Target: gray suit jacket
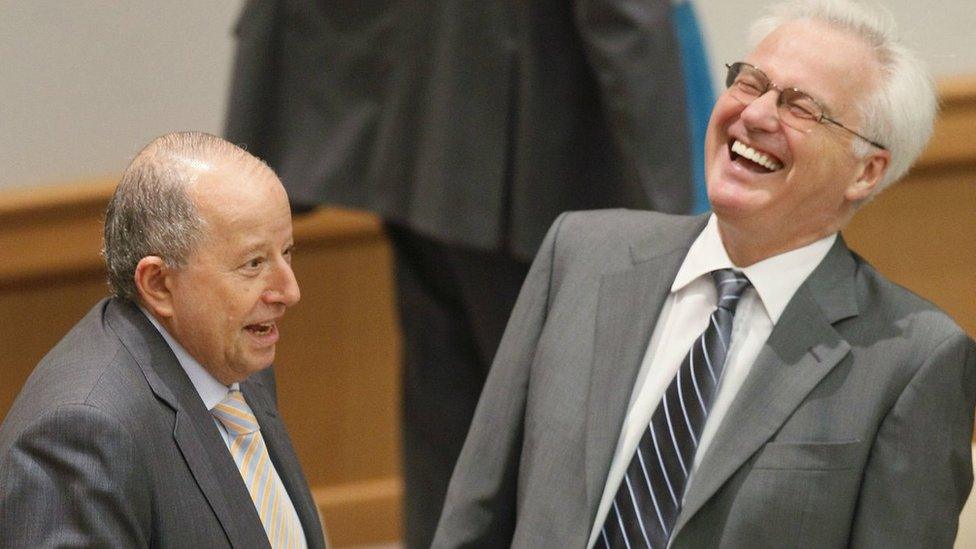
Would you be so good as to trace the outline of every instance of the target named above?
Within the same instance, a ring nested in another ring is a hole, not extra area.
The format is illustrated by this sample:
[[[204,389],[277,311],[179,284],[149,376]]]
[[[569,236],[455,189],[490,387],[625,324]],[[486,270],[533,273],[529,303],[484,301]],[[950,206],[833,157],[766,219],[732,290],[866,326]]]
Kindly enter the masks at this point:
[[[90,546],[95,547],[269,547],[265,532],[239,472],[211,416],[166,342],[135,305],[106,299],[95,306],[37,366],[0,427],[0,547]],[[258,420],[272,460],[296,508],[311,549],[325,546],[317,511],[284,427],[277,413],[274,375],[269,369],[251,377],[240,385]]]
[[[976,348],[971,340],[937,308],[883,278],[869,265],[848,250],[841,238],[799,289],[775,327],[689,485],[673,538],[672,547],[950,547],[956,533],[958,514],[972,485],[971,446],[976,378]],[[589,537],[642,356],[678,268],[706,219],[619,210],[564,214],[551,229],[527,279],[502,342],[453,477],[434,547],[584,547]]]
[[[276,169],[296,206],[335,204],[368,209],[432,238],[485,250],[502,250],[529,261],[552,222],[562,211],[611,207],[631,207],[678,213],[690,211],[692,202],[690,155],[678,42],[672,28],[669,0],[532,0],[424,1],[248,0],[236,26],[237,52],[225,134]]]

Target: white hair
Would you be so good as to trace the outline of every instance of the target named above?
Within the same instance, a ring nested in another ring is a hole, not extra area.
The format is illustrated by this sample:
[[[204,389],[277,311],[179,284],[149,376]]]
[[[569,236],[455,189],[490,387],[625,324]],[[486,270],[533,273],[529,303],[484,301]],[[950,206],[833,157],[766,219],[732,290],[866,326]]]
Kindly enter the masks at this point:
[[[859,105],[862,122],[861,134],[884,145],[891,152],[891,160],[886,173],[873,192],[872,197],[905,175],[922,151],[931,136],[938,107],[937,93],[931,75],[914,53],[898,40],[893,16],[879,5],[869,7],[851,0],[795,0],[775,5],[768,14],[755,22],[750,31],[751,44],[755,46],[776,29],[789,21],[808,20],[822,23],[833,29],[847,32],[859,38],[871,48],[880,67],[881,81],[876,90]],[[871,145],[857,138],[854,142],[854,154],[864,157],[870,150]]]

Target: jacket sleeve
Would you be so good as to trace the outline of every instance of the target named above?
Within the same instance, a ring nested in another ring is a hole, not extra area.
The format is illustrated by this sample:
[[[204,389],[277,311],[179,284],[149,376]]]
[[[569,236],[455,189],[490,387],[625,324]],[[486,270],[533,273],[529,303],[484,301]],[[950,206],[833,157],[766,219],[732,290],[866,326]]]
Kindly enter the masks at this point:
[[[597,79],[606,116],[622,157],[625,173],[642,185],[650,202],[650,209],[670,213],[689,213],[692,205],[690,141],[686,110],[684,77],[681,68],[679,43],[672,24],[670,0],[649,0],[638,2],[619,0],[576,0],[574,7],[574,16],[584,47],[586,58]]]
[[[0,547],[148,547],[151,502],[150,491],[144,480],[139,450],[133,438],[116,419],[94,407],[83,405],[67,405],[39,417],[18,436],[0,462]]]
[[[526,397],[531,379],[530,373],[537,343],[545,323],[551,288],[553,261],[559,227],[566,214],[562,214],[551,227],[533,263],[514,308],[486,382],[468,434],[450,483],[444,508],[432,546],[444,548],[469,547],[505,547],[510,545],[517,519],[517,489],[518,467],[521,451]]]
[[[973,482],[972,459],[972,442],[976,385],[976,345],[962,333],[957,333],[938,344],[907,385],[879,428],[864,475],[861,492],[851,531],[851,547],[904,547],[951,548],[957,532],[959,514],[966,500]]]

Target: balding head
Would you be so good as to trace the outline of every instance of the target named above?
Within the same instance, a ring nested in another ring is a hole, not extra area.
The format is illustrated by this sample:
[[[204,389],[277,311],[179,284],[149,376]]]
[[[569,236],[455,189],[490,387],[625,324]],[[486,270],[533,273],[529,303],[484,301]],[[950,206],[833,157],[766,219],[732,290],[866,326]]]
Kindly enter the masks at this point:
[[[139,152],[126,169],[107,209],[105,222],[103,254],[106,262],[110,287],[117,297],[135,302],[138,294],[134,279],[135,267],[144,256],[159,256],[171,267],[182,267],[202,236],[205,224],[194,201],[192,192],[201,175],[221,166],[232,164],[245,176],[271,170],[266,164],[235,145],[214,135],[198,132],[182,132],[164,135],[155,139]]]

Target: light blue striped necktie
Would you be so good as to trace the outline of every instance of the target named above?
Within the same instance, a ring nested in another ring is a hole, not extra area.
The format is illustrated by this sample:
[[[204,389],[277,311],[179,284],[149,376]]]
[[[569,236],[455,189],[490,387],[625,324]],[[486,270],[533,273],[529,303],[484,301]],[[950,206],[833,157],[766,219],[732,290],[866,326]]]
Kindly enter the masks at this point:
[[[240,471],[273,548],[305,548],[306,544],[303,531],[296,512],[272,463],[257,421],[240,390],[231,390],[211,411],[231,435],[230,452]]]

